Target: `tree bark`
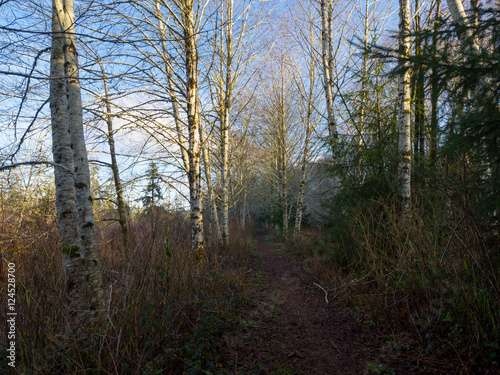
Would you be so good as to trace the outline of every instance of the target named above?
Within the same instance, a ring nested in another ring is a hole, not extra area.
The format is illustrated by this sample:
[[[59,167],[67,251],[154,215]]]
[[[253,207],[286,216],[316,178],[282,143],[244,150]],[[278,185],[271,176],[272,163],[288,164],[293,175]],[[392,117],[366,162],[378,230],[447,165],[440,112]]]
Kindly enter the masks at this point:
[[[365,11],[363,23],[364,28],[363,41],[362,68],[361,66],[361,103],[360,112],[359,137],[357,144],[361,147],[363,143],[363,133],[366,126],[366,113],[368,81],[368,38],[370,33],[368,20],[369,16],[368,7],[368,1],[366,1],[365,6]]]
[[[108,130],[107,135],[110,150],[111,162],[111,167],[113,175],[117,200],[117,206],[119,217],[119,222],[122,234],[122,240],[125,250],[128,246],[128,228],[125,201],[123,195],[123,191],[116,155],[113,126],[111,104],[109,96],[108,82],[104,67],[101,61],[99,61],[102,75],[105,93],[104,99],[107,113],[106,116],[106,121]]]
[[[222,152],[221,158],[222,160],[222,192],[221,196],[222,200],[222,237],[224,246],[229,246],[229,141],[230,115],[232,104],[232,75],[233,49],[232,35],[233,23],[233,0],[226,0],[225,3],[227,8],[226,27],[226,39],[225,43],[226,49],[224,87],[221,124]]]
[[[168,88],[170,99],[171,97],[172,110],[177,133],[178,144],[180,148],[183,162],[186,173],[189,173],[190,168],[189,161],[188,152],[182,129],[182,123],[180,118],[179,103],[175,89],[175,83],[173,77],[171,59],[167,48],[165,31],[161,13],[161,2],[158,0],[156,2],[158,25],[161,40],[163,56],[168,83]]]
[[[336,126],[336,121],[334,111],[334,100],[333,79],[334,73],[333,60],[333,43],[332,39],[333,29],[333,22],[332,18],[333,8],[333,0],[321,0],[321,10],[322,30],[321,34],[322,40],[322,54],[323,76],[323,82],[326,99],[329,137],[330,137],[331,141],[338,136]]]
[[[307,173],[306,174],[307,163],[309,156],[310,142],[311,130],[312,126],[311,121],[311,112],[308,110],[312,107],[311,103],[308,107],[306,131],[306,137],[304,143],[304,148],[301,169],[301,179],[299,185],[295,223],[294,232],[296,234],[300,233],[302,221],[303,214],[304,200],[306,181]]]
[[[438,121],[438,110],[439,88],[439,79],[436,65],[437,61],[438,35],[438,24],[437,19],[440,13],[441,0],[436,0],[436,13],[433,28],[432,40],[433,66],[431,72],[431,111],[430,134],[430,157],[431,163],[435,163],[437,156]]]
[[[285,102],[285,97],[284,68],[283,62],[282,60],[281,71],[280,103],[280,140],[279,148],[280,152],[279,156],[281,177],[280,181],[282,206],[282,219],[283,233],[288,232],[288,200],[287,187],[288,183],[287,174],[287,168],[288,166],[286,140],[287,136],[287,126],[286,109],[287,105]]]
[[[306,99],[307,101],[307,108],[305,120],[306,130],[306,136],[304,142],[304,147],[301,166],[301,177],[299,185],[295,222],[294,233],[296,235],[300,233],[303,215],[304,199],[306,182],[307,172],[306,174],[307,163],[309,158],[311,131],[312,133],[312,117],[314,106],[313,100],[314,100],[315,65],[314,57],[311,53],[311,59],[309,62],[309,91]],[[314,39],[312,24],[310,26],[310,44],[313,45]]]
[[[219,222],[217,208],[212,180],[211,167],[210,157],[209,152],[209,148],[207,142],[204,138],[203,131],[202,127],[200,125],[200,138],[202,145],[202,154],[204,162],[205,169],[205,173],[207,185],[207,189],[209,196],[209,203],[211,214],[211,222],[210,231],[213,225],[214,229],[215,227],[216,239],[218,246],[222,245],[222,235]]]
[[[465,27],[465,35],[467,39],[465,42],[468,43],[469,47],[473,49],[477,53],[481,52],[479,46],[477,39],[474,37],[472,29],[470,28],[467,20],[467,16],[463,7],[461,0],[447,0],[448,7],[451,15],[454,22],[460,25]]]
[[[415,163],[421,163],[422,159],[425,154],[425,85],[424,66],[419,65],[416,72],[415,89],[415,103],[414,107],[415,115],[415,139],[414,141],[416,145],[415,150]],[[414,18],[415,26],[415,32],[417,35],[415,39],[415,55],[420,56],[422,52],[422,38],[419,34],[421,30],[420,17],[419,0],[415,0],[415,14]]]
[[[190,195],[191,222],[192,230],[192,249],[199,262],[203,261],[205,257],[203,226],[203,220],[201,188],[200,163],[200,156],[201,151],[199,130],[200,122],[200,113],[198,95],[198,53],[197,49],[193,6],[194,8],[193,0],[189,0],[184,2],[182,13],[184,37],[184,49],[186,64],[186,76],[187,80],[186,84],[187,102],[187,117],[189,137],[189,147],[188,151],[189,165],[189,171],[188,175]]]
[[[90,192],[90,177],[83,130],[81,98],[78,71],[75,31],[74,24],[75,20],[72,0],[53,0],[52,27],[51,87],[50,91],[54,161],[70,168],[75,172],[69,178],[65,172],[55,169],[57,211],[59,228],[64,256],[63,260],[64,264],[69,309],[72,320],[76,327],[103,324],[103,311],[102,274],[98,248],[94,230],[94,221],[92,203]]]
[[[69,119],[66,84],[64,66],[65,62],[63,49],[64,45],[60,18],[64,17],[60,10],[62,6],[53,2],[51,60],[50,100],[52,133],[52,148],[54,162],[59,165],[54,167],[54,171],[56,191],[56,204],[59,232],[63,256],[63,261],[66,283],[66,291],[70,313],[80,310],[82,303],[81,299],[85,293],[81,282],[84,278],[84,271],[81,266],[84,255],[80,238],[76,225],[77,217],[77,211],[74,176],[72,172],[74,168],[71,139],[69,131]]]
[[[409,212],[411,193],[411,167],[412,163],[411,146],[411,131],[410,124],[411,120],[410,75],[409,62],[408,60],[410,48],[409,28],[410,0],[399,0],[400,8],[400,16],[399,35],[400,41],[399,45],[400,55],[400,67],[405,70],[401,73],[398,94],[398,105],[399,109],[398,114],[399,166],[398,164],[399,191],[404,215]]]

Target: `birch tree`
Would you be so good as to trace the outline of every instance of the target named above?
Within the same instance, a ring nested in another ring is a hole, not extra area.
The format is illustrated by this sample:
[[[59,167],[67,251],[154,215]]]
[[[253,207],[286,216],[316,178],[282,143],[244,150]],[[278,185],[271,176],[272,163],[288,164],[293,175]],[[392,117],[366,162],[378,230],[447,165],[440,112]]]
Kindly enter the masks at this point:
[[[52,35],[50,96],[52,125],[53,159],[57,165],[54,170],[56,185],[56,201],[59,229],[61,241],[68,299],[70,313],[74,323],[79,326],[102,322],[103,302],[101,266],[95,231],[90,184],[90,177],[83,128],[81,97],[78,69],[74,8],[72,0],[52,0]]]
[[[259,25],[259,16],[260,10],[256,9],[256,22],[250,26],[249,19],[255,3],[251,0],[234,1],[232,0],[222,0],[213,4],[217,8],[213,13],[218,15],[212,25],[215,31],[215,37],[210,40],[210,47],[212,51],[214,68],[210,70],[210,77],[211,95],[219,126],[215,128],[216,140],[219,144],[221,203],[221,229],[223,246],[229,246],[229,207],[230,169],[231,161],[230,138],[233,132],[233,124],[240,111],[234,109],[235,100],[241,96],[241,91],[245,89],[255,68],[250,66],[251,57],[254,49],[253,38]]]
[[[437,20],[440,14],[441,0],[435,0],[435,18],[433,22],[432,45],[432,58],[433,66],[431,70],[430,85],[431,83],[431,103],[430,136],[429,153],[431,162],[435,164],[437,157],[438,141],[438,115],[439,85],[439,78],[437,69],[438,49],[438,37],[439,25]]]
[[[366,115],[368,83],[368,64],[369,60],[368,51],[368,46],[370,33],[369,20],[370,15],[369,12],[369,5],[367,0],[365,6],[363,17],[363,36],[362,43],[363,47],[361,67],[361,95],[360,112],[359,135],[359,139],[358,143],[360,146],[363,142],[363,133],[365,129],[366,125]]]
[[[333,18],[334,4],[333,0],[321,0],[321,27],[322,51],[323,84],[325,93],[327,113],[328,129],[330,139],[332,140],[337,137],[337,125],[334,110],[334,84],[333,80],[335,76],[334,57],[333,32]]]
[[[459,27],[457,31],[464,46],[466,51],[471,52],[477,56],[481,55],[481,49],[479,41],[476,35],[474,34],[473,29],[469,23],[468,18],[463,7],[461,0],[447,0],[448,7],[453,20]],[[494,95],[494,91],[492,93],[491,82],[483,77],[478,83],[478,89],[475,93],[476,95],[480,95],[482,89],[488,100],[492,101],[495,100]],[[477,21],[477,6],[474,10],[476,13],[473,18],[474,23],[476,24],[473,26],[477,28],[478,19]],[[494,105],[499,109],[498,103]]]
[[[399,79],[398,100],[398,127],[399,161],[398,171],[399,183],[399,192],[402,203],[404,215],[408,213],[410,205],[411,193],[411,165],[412,161],[411,152],[411,123],[410,72],[408,59],[410,52],[409,22],[410,20],[410,0],[399,0],[399,44],[400,64],[401,74]]]
[[[189,182],[191,215],[192,237],[192,248],[197,258],[201,260],[205,257],[204,248],[203,217],[202,206],[200,164],[201,151],[200,136],[200,127],[201,125],[198,86],[198,64],[197,33],[194,16],[194,0],[188,0],[179,4],[181,15],[183,35],[183,45],[185,56],[187,109],[188,145],[189,143],[188,151],[189,169],[188,178]]]
[[[454,23],[459,26],[458,33],[465,48],[465,50],[473,53],[477,56],[479,56],[481,52],[480,44],[476,35],[474,34],[473,29],[470,25],[461,0],[447,0],[448,7]],[[477,89],[474,95],[480,95],[482,90],[486,96],[487,100],[491,101],[495,100],[491,87],[491,83],[483,77],[478,83]],[[499,109],[498,103],[494,105]],[[477,18],[477,14],[473,17]],[[477,20],[474,22],[477,24]],[[477,25],[475,25],[476,29]]]
[[[155,4],[157,13],[159,35],[161,39],[161,54],[165,67],[164,66],[168,84],[168,90],[171,100],[173,119],[177,134],[178,144],[180,148],[183,163],[185,171],[188,172],[190,168],[188,153],[186,142],[182,128],[182,122],[180,117],[179,100],[177,96],[178,88],[174,80],[174,75],[171,58],[166,41],[167,35],[164,25],[160,1],[156,0]]]
[[[199,89],[199,58],[198,45],[205,9],[208,3],[195,0],[164,2],[156,0],[138,2],[133,1],[124,5],[133,7],[135,14],[128,8],[119,11],[121,16],[130,26],[131,33],[137,33],[141,42],[134,41],[129,44],[140,56],[144,66],[141,79],[158,88],[156,92],[149,91],[145,94],[159,99],[158,119],[163,121],[168,114],[168,121],[174,121],[174,130],[159,122],[155,124],[145,123],[142,128],[158,140],[164,151],[174,159],[184,171],[188,181],[192,245],[192,249],[198,260],[205,258],[203,226],[203,217],[200,162],[202,146],[200,138],[201,115]],[[169,148],[169,144],[175,144],[181,154],[180,158]],[[152,125],[158,127],[153,130]],[[173,110],[168,110],[167,105]]]
[[[294,234],[296,235],[300,232],[301,228],[304,209],[304,202],[307,179],[307,166],[309,161],[311,148],[311,136],[316,126],[314,119],[314,112],[317,106],[318,100],[316,85],[317,80],[315,47],[316,43],[316,39],[314,31],[314,24],[313,20],[310,16],[307,20],[308,36],[303,27],[298,27],[302,36],[302,43],[299,43],[302,47],[307,66],[307,78],[303,80],[298,72],[296,81],[300,95],[300,112],[301,121],[304,127],[305,133],[301,158],[299,166],[300,172],[295,219]]]
[[[289,197],[288,193],[289,175],[289,168],[295,164],[297,147],[300,141],[300,137],[297,133],[298,119],[297,92],[293,80],[291,53],[287,45],[288,41],[282,36],[280,45],[272,55],[269,77],[259,100],[260,124],[263,139],[267,149],[266,157],[268,166],[266,173],[277,194],[275,204],[279,209],[281,216],[280,224],[284,233],[288,230],[289,214]]]
[[[457,24],[464,27],[466,37],[469,39],[464,42],[469,43],[470,48],[475,52],[479,53],[479,45],[477,40],[474,36],[471,28],[468,23],[467,15],[466,14],[461,0],[447,0],[448,7],[453,20]]]
[[[301,228],[304,206],[304,196],[305,192],[307,175],[306,171],[309,158],[311,138],[311,134],[313,130],[313,119],[312,121],[314,105],[314,84],[315,67],[313,62],[311,62],[309,68],[309,88],[306,94],[305,101],[306,112],[302,120],[305,126],[305,130],[306,136],[304,140],[302,159],[300,167],[301,173],[299,185],[295,220],[294,233],[297,234],[300,232]]]
[[[115,141],[113,125],[112,110],[107,77],[103,64],[99,59],[99,65],[101,69],[104,88],[104,98],[106,109],[107,136],[110,150],[111,166],[117,199],[117,206],[119,217],[119,223],[121,228],[123,245],[126,249],[128,246],[128,227],[125,203],[122,184],[119,171],[115,146]]]
[[[232,105],[232,95],[234,86],[233,67],[234,50],[233,41],[233,0],[226,0],[223,2],[226,16],[223,22],[226,26],[221,29],[225,31],[225,58],[222,56],[221,60],[225,60],[225,75],[222,71],[223,78],[223,88],[220,96],[221,102],[221,159],[222,166],[221,170],[222,184],[222,238],[224,246],[228,246],[229,242],[229,172],[229,142],[230,116]]]
[[[420,64],[415,68],[414,89],[414,117],[415,121],[414,128],[414,153],[413,151],[415,165],[423,163],[421,162],[425,154],[425,140],[426,136],[425,131],[425,76],[424,67]],[[415,45],[415,56],[418,58],[422,56],[421,14],[420,4],[420,0],[415,0],[414,23],[414,30],[416,35],[414,43]]]
[[[478,9],[479,5],[478,2],[472,2],[473,14],[472,19],[474,28],[470,25],[461,0],[447,0],[448,7],[453,20],[457,26],[457,33],[460,38],[465,51],[469,58],[476,58],[480,57],[483,61],[477,68],[472,69],[478,71],[482,69],[485,71],[489,70],[487,66],[491,64],[488,60],[487,56],[489,51],[484,55],[477,35],[474,33],[473,28],[477,30],[479,26]],[[483,181],[488,181],[494,192],[498,188],[498,168],[495,159],[498,144],[496,134],[497,122],[489,120],[482,123],[480,134],[477,139],[481,154],[483,154],[479,159],[484,169],[481,177]],[[500,114],[500,105],[498,99],[498,86],[494,77],[494,73],[484,73],[480,75],[472,94],[473,98],[480,103],[480,111],[490,118],[497,118]],[[493,209],[492,213],[494,226],[498,225],[498,213],[497,209]],[[491,195],[495,196],[498,195],[494,193]],[[468,128],[472,131],[472,126]]]
[[[104,112],[96,115],[105,122],[106,126],[105,136],[107,140],[111,162],[107,163],[100,162],[111,169],[112,172],[116,198],[116,205],[118,213],[118,221],[121,229],[122,237],[122,241],[124,248],[128,248],[128,221],[126,211],[126,206],[117,158],[115,139],[116,129],[113,128],[113,109],[109,86],[109,79],[105,69],[103,61],[95,51],[87,46],[87,48],[95,58],[95,62],[99,66],[100,74],[104,90],[104,95],[99,97],[98,100],[103,102],[104,106]]]
[[[207,187],[209,204],[209,208],[211,213],[211,222],[209,227],[210,235],[210,241],[212,241],[212,231],[215,230],[215,235],[216,241],[218,246],[222,245],[222,235],[218,215],[217,206],[215,200],[215,195],[212,178],[212,163],[210,143],[204,136],[204,130],[200,126],[200,140],[203,145],[202,150],[202,154]]]

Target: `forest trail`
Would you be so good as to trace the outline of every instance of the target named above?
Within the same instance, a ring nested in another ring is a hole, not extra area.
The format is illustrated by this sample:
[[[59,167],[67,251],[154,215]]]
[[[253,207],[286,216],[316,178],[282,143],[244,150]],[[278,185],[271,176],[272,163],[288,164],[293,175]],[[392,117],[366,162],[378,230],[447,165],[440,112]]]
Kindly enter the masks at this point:
[[[397,372],[390,363],[396,359],[388,346],[383,344],[374,328],[356,321],[341,303],[331,296],[328,304],[325,300],[325,292],[313,284],[317,281],[287,256],[280,253],[269,241],[265,231],[259,230],[257,237],[257,250],[252,261],[252,270],[249,276],[248,296],[250,303],[243,316],[241,327],[230,342],[229,349],[229,359],[231,374],[329,374],[354,375],[376,373],[412,373],[411,369],[399,367]]]

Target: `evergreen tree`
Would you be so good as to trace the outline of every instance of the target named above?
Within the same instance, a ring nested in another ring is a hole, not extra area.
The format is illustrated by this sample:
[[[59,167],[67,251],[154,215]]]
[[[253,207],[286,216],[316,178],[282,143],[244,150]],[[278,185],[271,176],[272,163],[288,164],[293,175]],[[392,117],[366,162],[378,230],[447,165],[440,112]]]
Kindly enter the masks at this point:
[[[158,202],[163,199],[163,198],[159,184],[160,179],[157,165],[152,161],[147,172],[147,179],[148,183],[144,189],[144,196],[139,199],[143,204],[143,205],[146,210],[152,207],[155,207]]]

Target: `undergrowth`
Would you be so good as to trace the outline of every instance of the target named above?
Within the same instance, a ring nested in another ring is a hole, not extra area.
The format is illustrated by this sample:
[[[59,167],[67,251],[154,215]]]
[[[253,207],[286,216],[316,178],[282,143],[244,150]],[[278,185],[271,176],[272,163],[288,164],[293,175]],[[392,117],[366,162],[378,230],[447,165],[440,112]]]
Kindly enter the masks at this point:
[[[479,229],[486,227],[474,213],[451,201],[447,202],[444,210],[415,205],[408,217],[402,218],[391,198],[362,201],[343,212],[327,230],[307,230],[284,245],[310,266],[329,288],[329,297],[345,301],[356,310],[362,321],[375,324],[393,340],[397,351],[403,352],[418,343],[421,348],[420,357],[443,359],[439,364],[458,373],[493,373],[500,368],[500,255],[498,251],[498,234]]]
[[[1,373],[24,374],[207,374],[227,373],[221,355],[226,335],[237,326],[236,321],[243,302],[239,292],[244,283],[244,270],[252,246],[252,223],[248,222],[246,231],[241,231],[236,223],[232,223],[231,245],[226,249],[210,246],[205,263],[197,267],[189,245],[190,232],[186,213],[157,211],[131,219],[129,249],[122,248],[118,224],[99,223],[98,231],[103,269],[107,322],[105,331],[92,327],[84,327],[86,334],[82,340],[71,339],[68,335],[68,314],[65,308],[64,278],[55,217],[49,209],[42,218],[40,211],[22,215],[4,215],[2,222],[2,246],[7,258],[16,265],[17,356],[15,369],[8,369],[6,355],[7,337],[4,324],[0,328],[1,346],[0,361]],[[0,306],[6,306],[6,285],[2,282],[0,294]],[[2,262],[1,270],[2,280],[6,274],[6,263]],[[7,318],[3,308],[0,314],[2,321]]]

